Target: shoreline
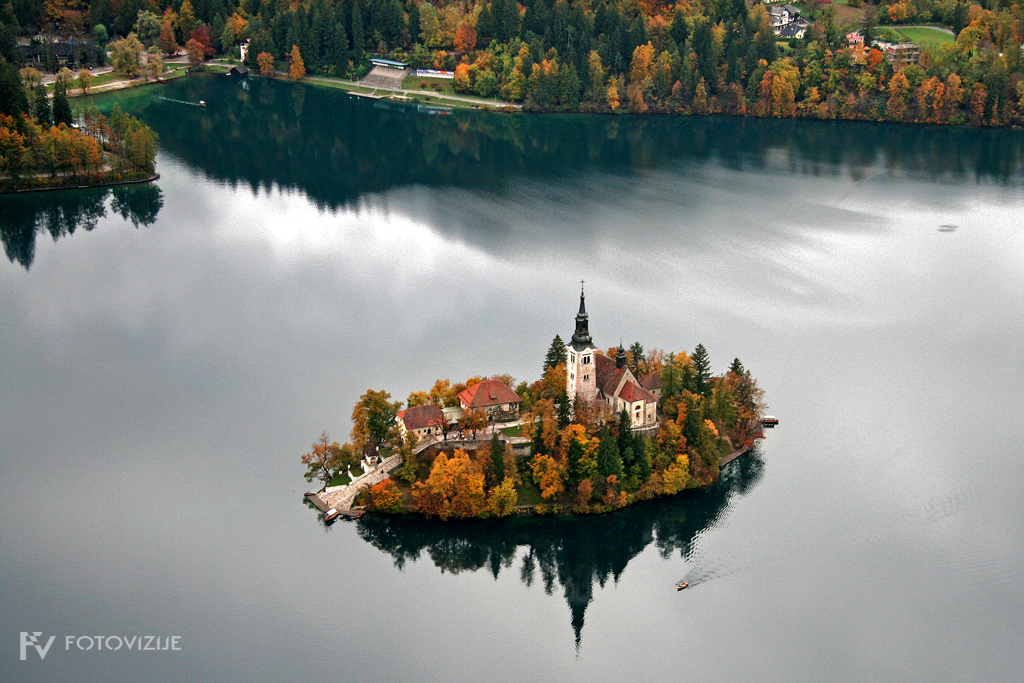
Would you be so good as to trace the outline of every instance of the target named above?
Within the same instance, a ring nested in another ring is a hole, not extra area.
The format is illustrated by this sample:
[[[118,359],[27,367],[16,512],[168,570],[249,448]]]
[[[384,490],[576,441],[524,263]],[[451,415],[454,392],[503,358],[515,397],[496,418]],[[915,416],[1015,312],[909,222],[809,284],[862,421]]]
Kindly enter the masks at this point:
[[[148,177],[136,179],[112,181],[107,181],[94,184],[71,184],[52,187],[27,188],[6,190],[0,189],[0,195],[20,194],[34,192],[41,192],[65,190],[90,189],[94,188],[147,183],[160,179],[160,173],[155,173]]]

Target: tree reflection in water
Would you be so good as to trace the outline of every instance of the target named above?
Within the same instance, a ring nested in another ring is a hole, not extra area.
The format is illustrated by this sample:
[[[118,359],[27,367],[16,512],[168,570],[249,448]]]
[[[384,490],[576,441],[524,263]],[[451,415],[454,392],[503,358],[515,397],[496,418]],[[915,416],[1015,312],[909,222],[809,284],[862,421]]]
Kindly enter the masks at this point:
[[[408,516],[367,515],[357,521],[358,534],[375,547],[391,555],[399,568],[425,554],[443,572],[489,570],[496,579],[502,570],[511,570],[520,547],[525,549],[519,568],[520,580],[528,586],[539,580],[549,595],[560,585],[571,614],[571,623],[579,647],[586,609],[593,597],[593,584],[603,587],[609,579],[616,583],[630,561],[653,542],[664,559],[677,552],[689,559],[696,536],[716,523],[727,511],[732,500],[748,492],[761,479],[765,463],[757,450],[725,467],[720,481],[708,490],[685,493],[675,497],[638,504],[610,514],[590,516],[526,516],[501,520],[437,521]]]
[[[16,262],[29,269],[34,259],[35,241],[38,232],[46,232],[56,241],[81,229],[91,232],[97,225],[99,220],[107,216],[107,200],[111,197],[110,209],[136,227],[152,225],[163,205],[163,197],[159,188],[153,183],[117,186],[113,188],[95,188],[14,194],[0,198],[0,236],[6,255],[12,263]]]

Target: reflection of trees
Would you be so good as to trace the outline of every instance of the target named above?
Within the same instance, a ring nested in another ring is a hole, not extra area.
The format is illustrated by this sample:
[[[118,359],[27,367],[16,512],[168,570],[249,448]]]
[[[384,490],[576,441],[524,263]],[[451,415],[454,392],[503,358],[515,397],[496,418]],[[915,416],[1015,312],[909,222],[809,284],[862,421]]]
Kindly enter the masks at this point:
[[[524,179],[578,176],[581,171],[620,173],[712,160],[732,169],[774,168],[780,172],[813,175],[849,175],[856,179],[888,169],[909,176],[1019,182],[1024,164],[1024,140],[1014,131],[837,122],[716,117],[533,115],[502,115],[455,111],[446,117],[417,113],[417,108],[384,101],[358,101],[337,90],[276,81],[250,80],[248,92],[236,81],[212,75],[175,81],[167,85],[169,97],[186,101],[207,100],[207,110],[157,98],[131,102],[142,118],[159,132],[163,147],[215,178],[256,188],[278,186],[302,190],[320,207],[337,208],[355,203],[366,194],[412,185],[513,192]]]
[[[111,209],[136,227],[153,224],[163,204],[161,190],[152,183],[109,187],[16,194],[0,197],[0,236],[7,256],[11,262],[18,262],[27,269],[33,263],[36,234],[44,231],[55,240],[72,234],[79,229],[90,231],[96,227],[99,220],[107,215],[107,199],[112,195]]]
[[[723,471],[721,480],[710,489],[632,506],[614,513],[594,516],[523,517],[501,520],[437,522],[420,518],[366,515],[357,522],[360,537],[392,556],[398,567],[425,554],[443,572],[487,570],[497,577],[502,569],[511,569],[519,549],[525,549],[519,568],[520,579],[528,586],[539,580],[549,595],[560,585],[569,608],[578,646],[586,609],[592,599],[594,582],[603,587],[609,579],[617,581],[631,559],[653,542],[665,559],[677,551],[688,558],[695,537],[725,513],[732,499],[749,491],[761,477],[764,464],[757,451],[734,462]]]

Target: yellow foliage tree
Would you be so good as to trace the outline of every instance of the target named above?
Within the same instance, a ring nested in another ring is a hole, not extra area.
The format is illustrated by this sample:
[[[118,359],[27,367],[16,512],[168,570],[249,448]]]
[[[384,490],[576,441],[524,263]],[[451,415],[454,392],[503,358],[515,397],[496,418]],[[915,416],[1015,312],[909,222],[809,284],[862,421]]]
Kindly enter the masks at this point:
[[[518,495],[514,484],[511,478],[506,478],[501,484],[491,489],[488,501],[488,511],[492,514],[499,517],[507,516],[515,512],[516,505],[518,501]]]
[[[424,514],[437,516],[444,520],[450,517],[477,517],[486,507],[485,476],[479,463],[470,458],[469,453],[457,448],[450,458],[443,453],[439,454],[432,465],[431,472],[427,480],[415,483],[413,487],[413,503],[415,508]]]
[[[546,501],[564,492],[565,470],[563,466],[551,456],[539,455],[534,458],[531,467],[535,479],[540,487],[542,496]]]

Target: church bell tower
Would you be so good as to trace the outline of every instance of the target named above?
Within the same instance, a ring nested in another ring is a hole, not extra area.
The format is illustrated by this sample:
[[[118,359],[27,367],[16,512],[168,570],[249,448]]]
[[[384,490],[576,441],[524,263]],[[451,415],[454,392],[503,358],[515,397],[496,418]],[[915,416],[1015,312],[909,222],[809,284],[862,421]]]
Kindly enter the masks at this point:
[[[589,332],[589,319],[585,306],[585,296],[581,280],[581,290],[579,310],[575,319],[575,331],[567,348],[566,369],[567,395],[573,398],[592,401],[597,397],[596,376],[596,368],[594,362],[594,353],[596,349]]]

